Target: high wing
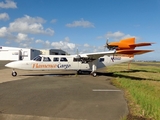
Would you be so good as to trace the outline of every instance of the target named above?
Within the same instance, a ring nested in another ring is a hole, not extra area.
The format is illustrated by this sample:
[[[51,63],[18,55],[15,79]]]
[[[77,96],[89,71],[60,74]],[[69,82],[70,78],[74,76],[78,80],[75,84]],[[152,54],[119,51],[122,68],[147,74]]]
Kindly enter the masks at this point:
[[[112,55],[116,53],[116,51],[114,49],[113,51],[99,52],[92,53],[80,54],[80,58],[81,57],[87,58],[85,57],[93,59],[98,59],[99,57],[103,57],[105,55]]]
[[[80,57],[83,58],[98,59],[99,57],[103,57],[105,55],[112,55],[116,54],[119,55],[117,54],[131,55],[138,55],[150,52],[153,52],[155,50],[137,50],[131,49],[127,49],[125,50],[116,50],[103,52],[89,53],[84,54],[80,54]]]

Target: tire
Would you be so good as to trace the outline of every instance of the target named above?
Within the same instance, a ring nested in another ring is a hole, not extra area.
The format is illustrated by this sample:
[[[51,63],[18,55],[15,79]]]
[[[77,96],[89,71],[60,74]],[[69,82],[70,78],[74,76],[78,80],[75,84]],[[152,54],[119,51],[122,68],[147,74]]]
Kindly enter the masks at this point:
[[[83,71],[79,70],[77,72],[78,75],[82,74],[82,72]]]
[[[93,77],[96,77],[97,75],[96,71],[95,73],[94,71],[92,74]]]
[[[14,77],[17,76],[17,72],[12,72],[12,76]]]

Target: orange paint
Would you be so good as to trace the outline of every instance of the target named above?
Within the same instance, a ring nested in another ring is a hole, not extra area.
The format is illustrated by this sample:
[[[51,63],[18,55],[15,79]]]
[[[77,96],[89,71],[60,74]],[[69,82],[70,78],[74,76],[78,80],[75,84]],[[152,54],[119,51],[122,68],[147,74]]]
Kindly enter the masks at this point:
[[[32,65],[32,68],[56,68],[57,66],[57,64],[40,64],[36,63]]]
[[[154,50],[133,50],[137,47],[145,46],[149,46],[153,44],[154,43],[146,43],[148,42],[140,43],[135,43],[135,38],[125,38],[127,39],[123,39],[118,42],[113,42],[109,43],[109,46],[114,48],[115,47],[117,51],[115,52],[119,54],[123,54],[130,55],[132,57],[135,55],[143,54],[148,52],[152,52]]]

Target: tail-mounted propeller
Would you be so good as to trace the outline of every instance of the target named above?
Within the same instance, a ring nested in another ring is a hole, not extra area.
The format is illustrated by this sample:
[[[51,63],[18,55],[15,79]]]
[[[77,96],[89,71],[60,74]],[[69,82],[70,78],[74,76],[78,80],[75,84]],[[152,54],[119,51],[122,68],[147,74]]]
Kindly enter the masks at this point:
[[[104,45],[104,49],[108,48],[106,49],[111,50],[116,50],[118,48],[116,47],[118,46],[110,45],[108,41],[110,40],[108,38],[106,41],[106,44]]]
[[[107,38],[106,43],[104,46],[104,52],[107,47],[108,49],[108,40]]]

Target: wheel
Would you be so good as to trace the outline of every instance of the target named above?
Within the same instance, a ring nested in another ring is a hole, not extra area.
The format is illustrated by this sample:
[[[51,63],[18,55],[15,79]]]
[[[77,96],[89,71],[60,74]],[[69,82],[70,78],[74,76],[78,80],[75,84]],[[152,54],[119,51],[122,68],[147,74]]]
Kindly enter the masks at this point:
[[[82,72],[83,71],[79,70],[77,72],[78,76],[80,74],[82,74]]]
[[[94,71],[92,74],[93,77],[96,77],[97,75],[96,71],[95,73]]]
[[[12,72],[12,76],[14,77],[17,76],[17,72]]]

